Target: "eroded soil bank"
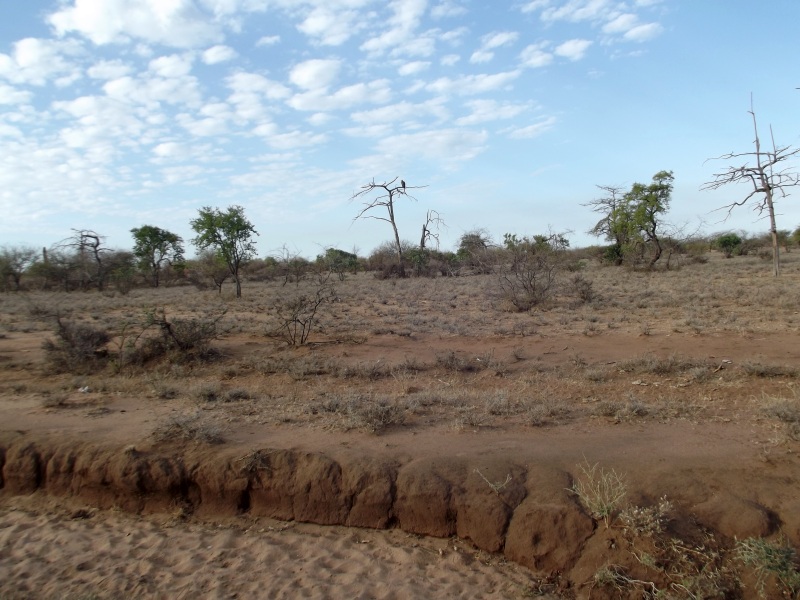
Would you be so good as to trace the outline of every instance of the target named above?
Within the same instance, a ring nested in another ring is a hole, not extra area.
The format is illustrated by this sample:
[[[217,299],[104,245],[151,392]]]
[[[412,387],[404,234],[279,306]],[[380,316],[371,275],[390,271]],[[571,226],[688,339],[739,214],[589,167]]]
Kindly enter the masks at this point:
[[[38,491],[57,496],[73,497],[100,508],[116,507],[133,513],[180,512],[203,519],[247,515],[321,524],[383,529],[396,528],[422,535],[463,538],[485,551],[499,553],[546,576],[558,577],[563,590],[586,584],[603,565],[624,565],[633,575],[637,564],[619,526],[595,521],[569,488],[582,475],[578,464],[598,464],[624,475],[628,490],[626,502],[647,508],[666,495],[674,506],[667,528],[689,546],[705,535],[719,549],[730,548],[735,539],[781,535],[796,547],[800,542],[800,496],[796,491],[800,467],[795,443],[784,443],[767,450],[755,441],[770,434],[751,424],[674,422],[562,428],[474,434],[436,431],[419,434],[401,431],[380,436],[343,436],[316,434],[306,439],[277,432],[254,443],[218,446],[141,444],[125,446],[42,434],[4,433],[0,441],[2,495],[22,495]]]

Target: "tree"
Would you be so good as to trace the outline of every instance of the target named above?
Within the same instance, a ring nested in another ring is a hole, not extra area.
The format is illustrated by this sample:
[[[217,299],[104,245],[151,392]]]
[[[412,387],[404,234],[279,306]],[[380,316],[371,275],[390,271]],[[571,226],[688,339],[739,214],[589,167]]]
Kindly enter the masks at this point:
[[[73,229],[74,235],[57,244],[57,249],[71,249],[75,253],[69,258],[69,271],[78,271],[78,286],[84,290],[91,286],[96,286],[100,292],[104,289],[108,273],[108,267],[103,260],[109,251],[105,246],[105,237],[92,230],[81,230]]]
[[[400,275],[404,276],[403,259],[403,246],[399,233],[395,213],[395,201],[402,196],[416,200],[407,190],[412,189],[419,189],[427,186],[409,186],[402,180],[397,184],[397,177],[390,181],[381,183],[371,182],[361,187],[360,191],[353,194],[349,200],[353,201],[357,198],[367,198],[362,209],[355,217],[354,221],[360,218],[369,218],[384,221],[391,225],[394,236],[394,241],[398,267]],[[387,216],[369,214],[376,210],[380,211],[381,207],[386,209]],[[426,226],[423,226],[422,246],[426,239]],[[436,220],[437,226],[441,221],[436,213]],[[431,224],[429,212],[426,225]],[[369,199],[375,192],[379,196]]]
[[[620,212],[623,202],[623,188],[615,186],[604,186],[599,185],[595,187],[606,192],[605,196],[591,201],[583,205],[591,207],[593,211],[604,215],[588,233],[597,237],[602,237],[614,243],[607,251],[605,256],[608,261],[618,265],[622,264],[623,258],[623,248],[628,242],[627,237],[628,227],[623,225],[627,219],[619,218],[624,215]]]
[[[663,251],[660,239],[661,235],[662,215],[668,211],[673,187],[672,183],[674,179],[672,171],[660,171],[653,176],[651,184],[647,185],[635,183],[629,192],[625,195],[624,200],[628,208],[631,221],[630,239],[641,239],[645,243],[652,246],[652,255],[647,268],[652,269],[660,258]]]
[[[240,206],[231,206],[224,212],[216,208],[206,207],[199,210],[199,216],[190,222],[191,227],[198,235],[191,241],[200,251],[212,247],[225,262],[236,285],[236,298],[241,297],[241,282],[239,272],[242,265],[255,256],[255,244],[253,236],[258,234],[254,227],[244,215],[244,208]]]
[[[742,240],[740,236],[732,232],[721,235],[717,237],[714,243],[721,250],[722,250],[726,258],[731,258],[733,254],[736,250],[741,248]]]
[[[652,253],[647,267],[652,269],[661,257],[663,250],[661,242],[663,225],[663,216],[669,209],[674,178],[672,171],[660,171],[654,175],[650,184],[634,183],[629,191],[621,195],[621,188],[610,186],[597,186],[610,194],[603,198],[589,202],[586,206],[592,206],[596,212],[601,212],[605,215],[590,232],[594,235],[604,237],[613,243],[606,255],[608,259],[618,265],[627,260],[635,263],[643,258],[646,247],[650,247]]]
[[[164,265],[170,265],[183,262],[184,256],[183,239],[178,235],[155,226],[145,225],[140,227],[131,229],[134,241],[133,255],[138,259],[140,268],[150,276],[153,287],[159,287],[161,270]]]
[[[751,116],[755,135],[755,151],[740,153],[731,152],[716,158],[715,160],[746,160],[741,166],[730,166],[725,170],[714,174],[713,179],[702,186],[701,190],[714,190],[729,184],[745,183],[752,189],[742,200],[725,205],[720,209],[727,209],[726,220],[734,208],[745,205],[755,199],[753,209],[761,216],[766,210],[769,220],[773,254],[773,273],[776,277],[780,275],[779,238],[776,223],[774,206],[777,194],[782,198],[788,197],[787,188],[800,185],[800,174],[790,167],[784,167],[783,163],[800,153],[800,149],[789,146],[777,146],[771,126],[770,133],[772,144],[772,150],[762,150],[759,135],[756,116],[751,95],[751,106],[748,112]],[[756,164],[749,164],[752,159]]]
[[[26,270],[34,263],[38,253],[37,249],[30,247],[11,247],[3,246],[0,250],[0,285],[4,289],[8,289],[8,283],[13,282],[15,292],[21,290],[21,279]]]

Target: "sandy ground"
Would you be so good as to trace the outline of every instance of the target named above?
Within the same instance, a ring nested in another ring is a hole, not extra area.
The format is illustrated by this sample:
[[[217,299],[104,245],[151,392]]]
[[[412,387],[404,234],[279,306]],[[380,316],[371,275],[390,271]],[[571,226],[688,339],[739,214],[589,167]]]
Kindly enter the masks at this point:
[[[535,596],[548,588],[522,567],[474,549],[460,540],[425,538],[395,530],[385,531],[319,526],[262,519],[245,519],[213,523],[187,522],[173,516],[138,517],[120,512],[71,507],[41,498],[19,497],[5,500],[0,507],[0,598],[320,598],[400,599],[411,598],[515,598]]]

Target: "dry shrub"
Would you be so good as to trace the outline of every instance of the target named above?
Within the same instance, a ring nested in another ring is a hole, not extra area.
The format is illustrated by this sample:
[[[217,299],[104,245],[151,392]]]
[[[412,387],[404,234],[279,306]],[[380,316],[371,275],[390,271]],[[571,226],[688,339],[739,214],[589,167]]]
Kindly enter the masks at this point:
[[[56,321],[56,340],[48,339],[43,343],[46,359],[53,371],[75,373],[79,374],[91,372],[105,366],[107,359],[107,352],[105,348],[111,338],[110,334],[105,330],[97,328],[87,324],[63,321],[57,316]]]
[[[204,418],[202,413],[198,412],[193,414],[172,416],[166,422],[155,429],[152,434],[153,438],[158,442],[183,442],[190,441],[207,444],[223,444],[225,440],[221,427]]]

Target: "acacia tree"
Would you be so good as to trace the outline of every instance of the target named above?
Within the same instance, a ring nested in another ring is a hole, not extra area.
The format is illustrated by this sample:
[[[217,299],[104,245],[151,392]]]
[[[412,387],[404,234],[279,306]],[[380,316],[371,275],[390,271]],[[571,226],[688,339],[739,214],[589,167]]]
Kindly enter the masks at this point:
[[[639,260],[648,246],[653,250],[647,267],[652,269],[663,253],[662,242],[663,216],[669,209],[674,177],[672,171],[660,171],[654,175],[650,184],[634,183],[629,191],[619,196],[622,189],[610,186],[597,186],[609,193],[607,197],[587,203],[596,211],[605,213],[605,217],[598,222],[590,232],[594,235],[606,237],[613,245],[606,256],[616,264],[622,264],[623,260]]]
[[[428,186],[407,186],[403,179],[397,184],[397,177],[387,182],[377,183],[373,180],[361,187],[359,191],[353,194],[349,200],[353,201],[357,198],[367,198],[362,209],[355,217],[354,221],[360,218],[369,218],[384,221],[391,225],[393,232],[399,272],[401,276],[405,274],[403,264],[403,249],[395,215],[395,201],[402,196],[416,200],[412,195],[408,194],[408,190],[424,188]],[[387,216],[371,214],[382,209],[386,209]],[[426,231],[424,227],[422,239],[423,246],[426,239]],[[437,213],[436,218],[437,225],[442,222]],[[429,212],[427,224],[431,224]],[[377,192],[377,197],[371,197]]]
[[[199,210],[199,217],[189,222],[191,227],[198,235],[191,241],[200,251],[212,247],[225,262],[235,282],[237,298],[241,297],[241,282],[239,272],[242,265],[255,256],[255,244],[253,236],[258,234],[253,225],[244,215],[244,208],[240,206],[231,206],[224,212],[217,208],[205,207]]]
[[[800,185],[800,174],[789,166],[785,167],[781,164],[800,153],[800,149],[789,146],[777,146],[771,126],[770,133],[772,149],[762,150],[753,103],[751,95],[751,109],[747,112],[751,115],[755,137],[755,151],[740,153],[731,152],[716,158],[715,160],[746,160],[741,166],[730,166],[725,170],[714,174],[713,179],[702,186],[701,190],[714,190],[729,184],[746,183],[751,189],[744,199],[730,203],[719,210],[727,209],[726,220],[735,207],[746,205],[755,199],[753,209],[761,215],[766,211],[770,222],[773,256],[773,273],[777,278],[780,274],[779,236],[776,224],[774,204],[776,199],[776,194],[783,198],[787,196],[787,188]],[[753,159],[756,164],[750,164]]]
[[[159,287],[161,270],[164,264],[171,265],[183,262],[184,256],[183,239],[178,235],[155,226],[145,225],[138,228],[131,229],[134,241],[133,255],[138,259],[140,267],[149,274],[153,287]]]
[[[0,250],[0,286],[4,289],[9,289],[8,282],[13,282],[15,291],[21,290],[21,279],[26,270],[34,263],[38,252],[35,248],[29,247],[11,247],[3,246]]]

